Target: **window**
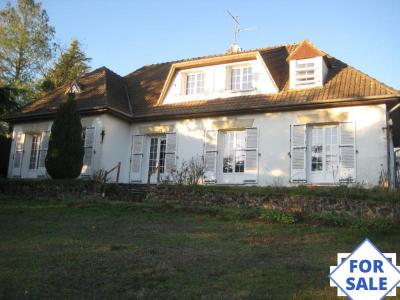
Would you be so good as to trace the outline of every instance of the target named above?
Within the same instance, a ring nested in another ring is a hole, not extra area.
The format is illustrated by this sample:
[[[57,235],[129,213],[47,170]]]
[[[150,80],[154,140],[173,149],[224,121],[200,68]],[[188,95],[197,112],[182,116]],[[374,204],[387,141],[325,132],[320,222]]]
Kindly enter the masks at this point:
[[[234,91],[244,91],[251,90],[252,88],[252,68],[250,67],[243,67],[239,68],[232,68],[231,73],[231,90]]]
[[[315,66],[314,62],[308,62],[296,61],[296,81],[295,83],[296,87],[300,87],[314,85],[316,82],[315,70]]]
[[[229,131],[224,134],[223,169],[223,173],[244,173],[246,152],[245,153],[246,141],[246,131]]]
[[[93,147],[94,147],[95,129],[94,127],[83,127],[82,130],[82,137],[84,141],[84,153],[82,170],[82,174],[87,175],[91,172],[92,160],[94,154]]]
[[[149,162],[149,173],[156,173],[157,163],[158,138],[151,138],[150,143]]]
[[[157,168],[159,168],[159,174],[163,174],[165,170],[166,146],[166,138],[160,138],[154,137],[150,139],[149,160],[149,174],[153,174],[157,173]]]
[[[29,169],[36,169],[37,167],[37,159],[39,147],[39,142],[40,140],[38,135],[32,135],[32,143],[30,157],[29,165]]]
[[[188,74],[187,76],[186,89],[186,94],[189,95],[200,94],[204,93],[204,73],[195,73],[193,74]]]

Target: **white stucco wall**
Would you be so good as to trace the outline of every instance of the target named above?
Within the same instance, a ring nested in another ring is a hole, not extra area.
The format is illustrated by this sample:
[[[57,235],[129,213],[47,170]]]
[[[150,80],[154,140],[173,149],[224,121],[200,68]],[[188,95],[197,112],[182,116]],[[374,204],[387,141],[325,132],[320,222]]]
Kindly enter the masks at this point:
[[[104,130],[105,134],[103,144],[99,145],[98,165],[96,169],[101,168],[105,170],[110,170],[120,162],[121,162],[120,179],[121,182],[128,182],[130,163],[131,140],[130,129],[131,125],[127,122],[110,115],[104,114],[99,117],[99,126]],[[109,175],[111,183],[116,180],[116,170]]]
[[[259,167],[258,184],[263,185],[283,184],[288,186],[290,173],[290,125],[297,124],[302,124],[304,116],[320,114],[336,116],[345,113],[347,121],[354,121],[356,125],[356,181],[371,187],[378,184],[381,170],[387,170],[387,152],[386,133],[384,129],[386,122],[385,105],[375,105],[373,106],[365,106],[347,107],[318,110],[258,114],[254,115],[245,115],[234,117],[206,118],[187,120],[151,123],[133,124],[131,134],[140,134],[139,128],[144,127],[168,125],[177,133],[177,163],[189,160],[193,157],[203,155],[204,139],[204,131],[213,129],[213,123],[220,121],[241,120],[253,120],[252,126],[259,128]],[[147,157],[145,152],[142,182],[146,182]]]
[[[169,132],[177,132],[177,148],[176,153],[178,166],[183,161],[188,161],[193,157],[202,156],[204,152],[204,131],[223,126],[236,126],[257,127],[259,132],[258,149],[259,156],[258,169],[258,185],[289,184],[290,168],[290,125],[297,124],[304,124],[304,119],[310,118],[324,118],[324,122],[329,121],[330,116],[344,115],[346,119],[341,121],[354,121],[356,125],[356,181],[369,186],[378,185],[380,172],[387,169],[387,146],[385,129],[386,125],[385,104],[365,106],[345,107],[327,109],[245,115],[229,117],[205,118],[173,121],[151,122],[136,124],[132,124],[109,115],[102,115],[82,119],[82,123],[96,127],[96,131],[93,164],[95,170],[102,169],[109,170],[120,161],[121,165],[120,182],[129,182],[130,174],[130,160],[132,140],[132,135],[141,133],[149,128],[169,128]],[[13,135],[20,131],[29,132],[50,128],[50,122],[34,122],[15,125]],[[147,182],[148,154],[147,142],[145,140],[145,146],[142,170],[142,183]],[[13,141],[11,150],[9,176],[11,177],[13,158],[16,145]],[[104,128],[105,134],[104,140],[101,144],[101,132]],[[112,173],[112,180],[115,180],[116,173]],[[24,156],[28,155],[26,151]]]

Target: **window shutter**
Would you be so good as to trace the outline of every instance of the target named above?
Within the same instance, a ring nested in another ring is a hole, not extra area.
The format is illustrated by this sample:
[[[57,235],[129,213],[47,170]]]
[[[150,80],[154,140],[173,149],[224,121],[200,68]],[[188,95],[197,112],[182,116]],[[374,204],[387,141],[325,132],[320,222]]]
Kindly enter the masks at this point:
[[[354,182],[355,180],[356,157],[355,156],[355,122],[346,122],[344,123],[340,123],[339,127],[340,129],[339,159],[339,182]]]
[[[211,130],[205,132],[204,161],[205,166],[204,181],[207,183],[216,182],[216,169],[218,149],[218,130]]]
[[[176,139],[177,141],[176,133],[167,133],[166,136],[166,143],[165,164],[165,168],[166,174],[168,174],[173,170],[176,168]]]
[[[40,147],[39,151],[38,166],[39,172],[40,172],[44,175],[46,172],[45,164],[45,160],[47,155],[50,133],[49,131],[46,131],[42,132]]]
[[[181,75],[181,89],[180,94],[182,95],[186,95],[187,81],[187,74],[186,74],[182,72]]]
[[[291,182],[306,182],[306,149],[307,151],[306,142],[306,125],[291,125],[291,150],[290,154],[291,160]]]
[[[15,147],[13,165],[12,175],[15,176],[21,176],[22,161],[24,152],[24,150],[25,134],[22,132],[18,132],[15,139]]]
[[[226,83],[225,81],[226,87],[225,85],[225,90],[230,91],[231,91],[231,78],[232,68],[228,66],[226,68]]]
[[[90,175],[92,172],[92,164],[93,156],[94,152],[93,151],[95,140],[95,128],[93,127],[86,127],[85,130],[84,151],[83,166],[82,171],[82,175]]]
[[[142,181],[141,180],[141,176],[142,166],[143,156],[144,136],[142,135],[134,135],[132,138],[132,146],[131,167],[131,181],[138,182]]]
[[[257,128],[247,128],[246,131],[246,149],[245,168],[245,172],[256,173],[258,168],[258,153],[257,149],[258,145],[258,132]]]

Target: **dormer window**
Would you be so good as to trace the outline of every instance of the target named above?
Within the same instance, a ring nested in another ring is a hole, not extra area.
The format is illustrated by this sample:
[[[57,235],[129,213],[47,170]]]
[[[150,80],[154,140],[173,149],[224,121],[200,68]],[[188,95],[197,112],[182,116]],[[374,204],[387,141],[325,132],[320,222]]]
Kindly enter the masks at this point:
[[[188,74],[186,78],[186,95],[189,95],[200,94],[204,93],[204,73],[195,73],[191,74]]]
[[[235,67],[231,69],[231,90],[234,91],[247,91],[252,89],[252,67]]]
[[[71,85],[67,92],[68,93],[73,94],[77,94],[81,92],[81,89],[79,85],[78,85],[76,81],[74,81]]]
[[[315,63],[314,61],[308,62],[303,61],[305,60],[299,60],[301,61],[296,61],[296,88],[300,88],[304,86],[306,86],[315,85],[316,81],[315,67]]]

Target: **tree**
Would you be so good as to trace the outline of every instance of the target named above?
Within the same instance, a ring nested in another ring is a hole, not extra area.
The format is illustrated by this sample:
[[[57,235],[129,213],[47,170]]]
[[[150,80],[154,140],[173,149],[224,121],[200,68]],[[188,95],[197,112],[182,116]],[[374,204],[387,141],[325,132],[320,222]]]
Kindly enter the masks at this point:
[[[83,163],[84,149],[84,142],[82,136],[82,127],[79,114],[76,109],[76,102],[71,94],[66,102],[63,102],[58,109],[53,125],[52,125],[47,154],[45,161],[45,165],[48,173],[53,179],[60,179],[75,178],[80,175]]]
[[[18,0],[15,7],[8,3],[4,9],[0,11],[0,85],[6,85],[11,86],[19,91],[21,100],[25,96],[32,96],[34,89],[34,81],[42,74],[48,62],[52,59],[54,51],[54,28],[49,25],[49,19],[45,10],[43,10],[40,2],[37,3],[33,0]],[[30,99],[24,99],[25,101]]]
[[[45,78],[42,84],[42,90],[47,92],[64,84],[72,81],[76,79],[83,74],[89,71],[91,67],[87,64],[92,60],[88,58],[81,48],[81,45],[78,40],[73,40],[70,45],[70,46],[65,52],[61,54],[58,60],[53,67],[49,69],[46,73]]]
[[[10,113],[19,110],[20,106],[16,103],[15,99],[16,91],[12,87],[6,86],[0,86],[0,136],[4,135],[4,136],[8,134],[9,132],[9,127],[7,123],[3,120],[4,116],[5,116]]]

